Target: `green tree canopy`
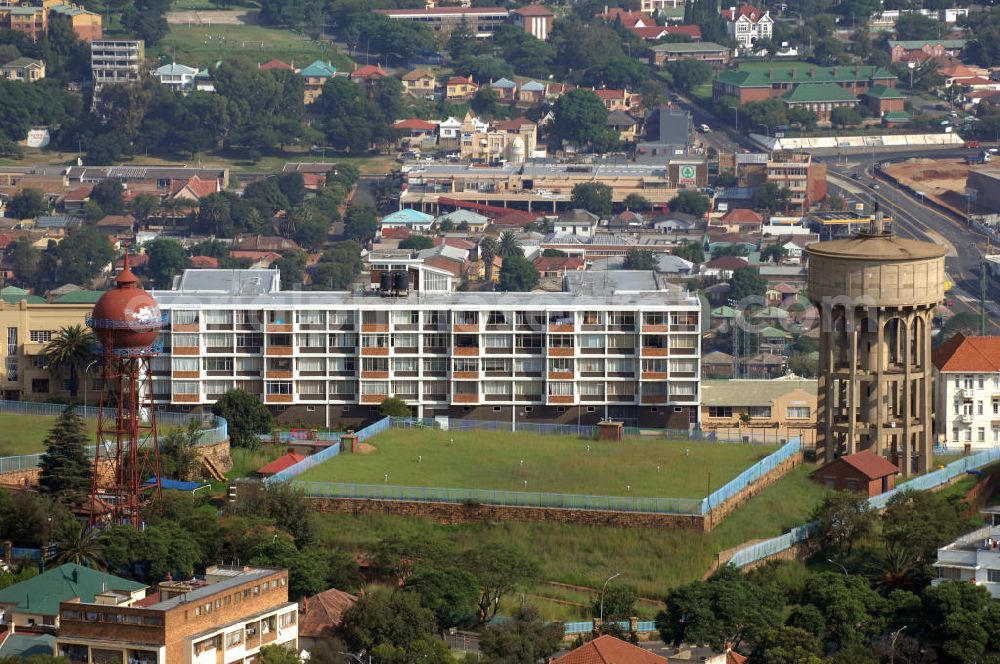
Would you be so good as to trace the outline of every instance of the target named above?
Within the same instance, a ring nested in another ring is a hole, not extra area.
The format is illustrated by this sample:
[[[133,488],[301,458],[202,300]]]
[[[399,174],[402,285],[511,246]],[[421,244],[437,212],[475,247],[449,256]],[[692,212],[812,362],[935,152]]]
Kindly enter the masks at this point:
[[[373,239],[378,230],[378,224],[377,213],[373,207],[366,205],[358,205],[349,207],[346,213],[344,221],[344,233],[346,237],[362,244],[369,242]]]
[[[868,503],[866,494],[859,492],[828,492],[813,514],[813,519],[817,521],[819,536],[824,545],[850,552],[855,544],[871,532],[876,518],[876,513]]]
[[[404,417],[410,417],[412,414],[409,407],[403,400],[393,397],[387,397],[380,403],[378,411],[381,416]]]
[[[83,501],[92,489],[92,464],[86,453],[85,448],[89,443],[86,424],[72,406],[65,409],[57,419],[44,440],[45,452],[40,459],[39,489],[44,493],[69,502]]]
[[[257,435],[271,432],[272,420],[270,412],[259,398],[242,390],[235,389],[228,391],[220,397],[212,407],[213,413],[226,419],[228,424],[228,432],[231,443],[236,446],[254,449],[260,446],[260,441]]]
[[[499,286],[501,290],[509,292],[529,292],[538,285],[540,278],[539,272],[531,262],[522,256],[514,255],[504,258],[500,273]]]
[[[420,605],[418,596],[414,593],[399,591],[377,591],[366,595],[343,613],[341,628],[345,642],[354,651],[370,652],[381,645],[405,651],[424,640],[433,639],[436,631],[436,620],[432,611]]]
[[[651,251],[638,249],[630,249],[627,253],[624,262],[623,267],[628,270],[655,270],[658,264],[656,258]]]
[[[552,134],[564,141],[583,148],[590,148],[601,153],[610,145],[612,137],[607,126],[608,111],[603,102],[592,90],[577,89],[564,94],[557,100],[554,110],[554,118],[551,129]]]
[[[147,245],[147,253],[149,257],[148,270],[152,278],[154,287],[158,289],[169,289],[175,276],[190,266],[190,261],[182,245],[175,239],[164,237],[160,237],[155,239]]]
[[[749,267],[744,267],[734,270],[733,275],[730,281],[731,286],[730,297],[739,300],[752,296],[762,297],[766,291],[767,284],[766,279],[760,276],[756,269]]]
[[[679,191],[677,196],[669,201],[668,205],[672,211],[694,215],[699,217],[705,214],[710,208],[710,202],[707,196],[696,191],[690,190]]]
[[[415,592],[419,596],[420,605],[434,612],[439,632],[451,627],[475,622],[476,608],[479,597],[479,588],[476,578],[468,571],[455,567],[439,567],[428,565],[419,567],[415,573],[406,579],[404,590]]]
[[[594,182],[576,184],[573,188],[571,194],[571,203],[574,207],[586,210],[600,217],[605,217],[611,214],[612,208],[612,188],[606,184]]]
[[[68,373],[71,397],[75,399],[78,391],[78,374],[85,369],[88,364],[93,361],[96,341],[92,332],[86,327],[80,324],[76,324],[63,327],[52,337],[45,349],[45,362],[49,367]]]
[[[6,215],[15,219],[31,219],[43,214],[48,211],[48,202],[47,198],[43,192],[39,190],[31,188],[25,188],[13,195],[8,202],[6,208]]]
[[[562,625],[544,620],[535,608],[530,606],[522,606],[517,609],[511,619],[502,623],[488,627],[481,633],[480,650],[487,664],[504,664],[508,663],[529,664],[546,659],[559,650],[564,635]]]

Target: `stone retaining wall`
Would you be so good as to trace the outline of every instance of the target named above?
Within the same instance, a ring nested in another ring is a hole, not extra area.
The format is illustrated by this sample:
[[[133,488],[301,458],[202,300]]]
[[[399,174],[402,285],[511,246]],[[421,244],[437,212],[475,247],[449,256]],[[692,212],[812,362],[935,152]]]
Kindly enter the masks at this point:
[[[714,507],[710,506],[710,510],[706,517],[705,531],[710,531],[720,524],[724,518],[746,503],[755,495],[780,479],[803,462],[803,454],[801,452],[790,457],[766,474],[750,484],[743,490],[718,506]]]

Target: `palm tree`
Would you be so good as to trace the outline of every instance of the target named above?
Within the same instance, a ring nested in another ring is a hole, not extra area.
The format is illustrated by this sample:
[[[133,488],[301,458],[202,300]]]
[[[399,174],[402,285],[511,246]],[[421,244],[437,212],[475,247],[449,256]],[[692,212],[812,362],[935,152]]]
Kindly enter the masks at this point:
[[[91,362],[94,357],[94,348],[95,340],[91,331],[81,324],[62,327],[45,348],[45,359],[48,367],[67,370],[69,374],[70,390],[71,398],[75,399],[77,395],[77,373]]]
[[[293,238],[303,225],[308,224],[312,219],[312,215],[311,210],[303,206],[298,206],[286,212],[281,224],[281,235],[287,238]]]
[[[483,261],[485,265],[485,275],[488,282],[492,282],[492,276],[494,265],[494,260],[498,254],[499,246],[496,240],[492,236],[487,236],[482,239],[479,246],[480,257]]]
[[[106,570],[107,565],[104,555],[104,546],[97,531],[92,528],[87,528],[75,519],[58,545],[58,551],[50,560],[58,565],[72,563],[100,570]]]
[[[875,588],[887,594],[893,590],[911,590],[917,585],[920,569],[920,562],[916,552],[907,547],[893,544],[886,544],[885,549],[869,566],[869,575]]]
[[[523,250],[516,234],[512,231],[505,231],[500,235],[498,249],[498,254],[502,257],[519,256],[523,256]]]

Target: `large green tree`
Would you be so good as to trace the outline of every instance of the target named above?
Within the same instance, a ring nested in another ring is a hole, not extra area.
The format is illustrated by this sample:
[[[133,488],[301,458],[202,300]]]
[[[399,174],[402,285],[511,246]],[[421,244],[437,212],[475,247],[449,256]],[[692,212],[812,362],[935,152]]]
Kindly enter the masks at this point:
[[[231,443],[236,446],[254,449],[260,446],[260,440],[258,434],[265,434],[271,432],[272,418],[270,412],[259,397],[242,390],[235,389],[228,391],[220,397],[212,407],[212,412],[226,419],[228,426],[228,433]]]
[[[378,230],[378,224],[377,213],[373,207],[366,205],[358,205],[349,207],[346,213],[344,223],[344,233],[347,238],[354,240],[361,244],[365,244],[373,239]]]
[[[417,569],[415,573],[406,579],[404,590],[415,592],[419,597],[420,605],[434,613],[439,631],[474,622],[479,594],[479,587],[475,576],[468,571],[454,566],[440,566],[426,565]]]
[[[341,625],[341,630],[345,641],[354,652],[370,652],[381,646],[405,651],[425,640],[433,639],[436,632],[436,621],[432,611],[420,605],[418,596],[414,593],[398,591],[376,591],[366,595],[343,613]]]
[[[148,270],[153,282],[154,287],[160,289],[169,289],[175,276],[190,266],[190,261],[182,245],[174,239],[165,237],[158,237],[148,244],[146,250],[149,257]]]
[[[657,261],[653,253],[647,250],[635,249],[630,249],[625,257],[623,267],[628,270],[652,270],[657,268]]]
[[[589,148],[597,152],[604,152],[613,142],[613,137],[607,125],[608,111],[601,99],[591,90],[577,89],[562,95],[555,104],[551,133],[562,140],[585,149]]]
[[[559,650],[564,635],[562,626],[558,623],[544,620],[535,608],[530,606],[522,606],[516,610],[510,620],[486,628],[482,633],[480,643],[480,650],[487,664],[530,664],[545,660]]]
[[[756,269],[749,267],[744,267],[734,270],[730,283],[731,288],[730,293],[730,297],[737,300],[752,296],[762,297],[766,291],[767,285],[766,279],[760,276]]]
[[[522,256],[515,255],[504,258],[499,277],[499,286],[502,291],[511,292],[529,292],[538,285],[540,278],[539,272],[531,262]]]
[[[586,210],[600,217],[605,217],[611,214],[612,208],[612,190],[610,186],[597,182],[579,183],[573,187],[571,194],[571,203],[574,207]]]
[[[850,553],[856,543],[872,532],[876,519],[876,512],[868,503],[866,494],[859,492],[829,492],[813,513],[813,518],[817,523],[820,540],[826,545]]]
[[[76,502],[83,501],[92,489],[92,463],[87,454],[85,449],[89,442],[86,424],[72,406],[65,409],[57,419],[44,440],[45,452],[42,456],[39,464],[40,472],[38,482],[40,491],[68,502]]]
[[[500,600],[512,592],[537,578],[540,572],[537,562],[512,545],[482,542],[476,545],[463,556],[466,568],[476,577],[480,590],[477,606],[477,616],[480,623],[484,623],[497,614]]]

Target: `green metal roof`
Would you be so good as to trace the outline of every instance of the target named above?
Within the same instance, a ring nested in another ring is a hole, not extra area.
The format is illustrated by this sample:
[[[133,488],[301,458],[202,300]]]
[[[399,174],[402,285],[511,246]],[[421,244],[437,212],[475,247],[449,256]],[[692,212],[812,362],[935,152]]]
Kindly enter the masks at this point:
[[[43,66],[43,62],[32,58],[24,57],[19,57],[4,64],[2,68],[22,68],[34,65]]]
[[[712,318],[735,318],[740,314],[737,310],[728,306],[723,306],[712,309],[711,314]]]
[[[305,68],[300,71],[299,74],[304,77],[323,78],[333,77],[336,73],[336,68],[330,64],[320,60],[316,60]]]
[[[965,47],[967,40],[961,39],[944,39],[942,40],[930,39],[928,40],[889,40],[888,43],[891,49],[898,45],[907,50],[916,50],[929,45],[931,46],[939,44],[947,49],[960,49]]]
[[[899,123],[904,122],[909,122],[911,118],[910,114],[904,111],[896,111],[892,112],[886,112],[883,116],[883,121],[888,122],[895,122]]]
[[[8,286],[0,289],[0,299],[10,304],[17,304],[24,299],[30,304],[45,304],[44,298],[29,294],[26,290],[12,286]]]
[[[96,595],[105,591],[117,590],[130,593],[148,587],[144,584],[132,581],[76,564],[68,563],[29,579],[0,590],[0,605],[12,605],[14,610],[46,616],[56,616],[59,611],[59,603],[78,597],[82,603],[93,603]]]
[[[685,53],[708,52],[723,52],[727,50],[726,46],[711,42],[678,42],[674,43],[663,43],[652,46],[650,50],[657,52],[680,52]]]
[[[100,297],[104,294],[104,291],[92,290],[82,290],[78,291],[74,291],[63,294],[52,300],[52,304],[95,304]]]
[[[791,335],[785,331],[772,327],[766,327],[759,332],[760,336],[770,339],[785,338],[789,338]]]
[[[868,81],[885,79],[893,80],[897,77],[887,69],[874,66],[850,66],[820,67],[809,65],[792,66],[777,64],[767,69],[760,68],[744,69],[728,69],[722,72],[716,77],[717,81],[740,87],[769,87],[775,84],[810,83],[842,83],[858,81]]]
[[[865,95],[871,97],[881,99],[900,99],[905,98],[903,94],[894,88],[882,85],[875,85],[865,92]]]
[[[802,84],[782,96],[787,103],[825,102],[857,102],[855,95],[848,90],[834,83],[821,83],[819,84]]]

